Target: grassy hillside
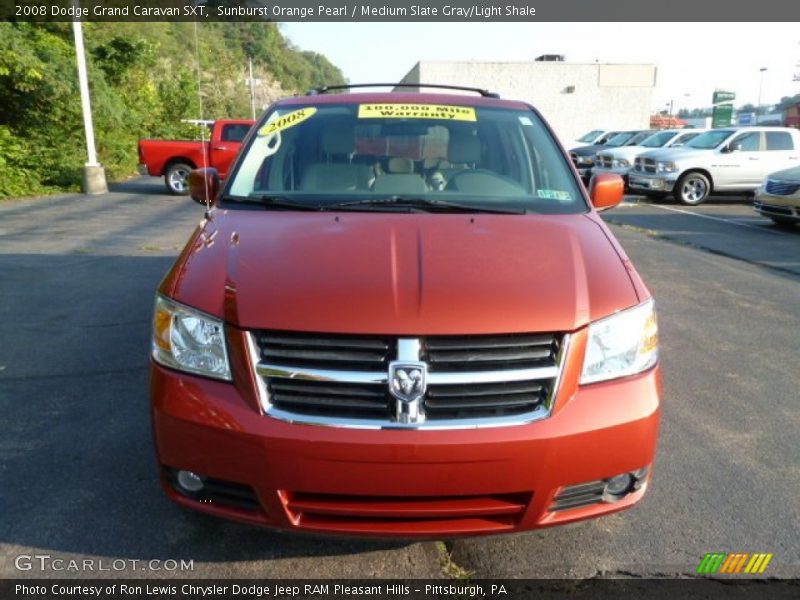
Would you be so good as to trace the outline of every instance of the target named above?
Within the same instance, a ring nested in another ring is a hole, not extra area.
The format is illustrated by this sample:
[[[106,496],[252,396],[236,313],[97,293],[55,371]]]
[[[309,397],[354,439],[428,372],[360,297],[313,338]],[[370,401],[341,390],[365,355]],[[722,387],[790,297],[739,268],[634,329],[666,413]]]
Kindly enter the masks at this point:
[[[193,136],[195,132],[179,121],[186,118],[199,118],[201,99],[204,119],[250,117],[250,95],[246,85],[248,56],[253,58],[254,77],[262,81],[256,89],[258,106],[322,83],[344,83],[341,72],[322,55],[295,49],[272,23],[85,23],[84,34],[99,158],[111,179],[134,173],[137,161],[136,144],[139,137]],[[71,24],[0,23],[0,121],[0,197],[27,195],[63,189],[77,189],[81,181],[85,149]],[[201,85],[198,96],[198,71]]]

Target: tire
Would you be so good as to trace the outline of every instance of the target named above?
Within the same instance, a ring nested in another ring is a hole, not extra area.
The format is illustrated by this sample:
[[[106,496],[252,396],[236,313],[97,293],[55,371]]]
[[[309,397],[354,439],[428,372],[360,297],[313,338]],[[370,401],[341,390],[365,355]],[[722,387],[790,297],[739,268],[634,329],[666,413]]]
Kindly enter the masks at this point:
[[[186,195],[189,193],[187,179],[189,173],[193,170],[192,166],[186,163],[178,162],[169,165],[164,175],[165,183],[168,191],[174,195]]]
[[[797,221],[792,219],[783,217],[775,216],[768,217],[772,220],[775,225],[784,228],[790,228],[794,227]]]
[[[675,199],[680,202],[687,205],[694,206],[699,205],[707,199],[711,191],[711,184],[708,177],[697,171],[693,171],[687,173],[680,177],[673,192]]]

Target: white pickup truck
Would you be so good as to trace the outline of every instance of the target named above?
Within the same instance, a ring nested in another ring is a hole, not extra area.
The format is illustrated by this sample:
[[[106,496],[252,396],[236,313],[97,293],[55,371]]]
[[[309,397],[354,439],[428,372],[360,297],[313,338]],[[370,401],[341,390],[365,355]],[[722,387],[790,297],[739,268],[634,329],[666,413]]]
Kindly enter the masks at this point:
[[[681,147],[653,150],[639,155],[629,175],[628,184],[632,192],[653,197],[663,197],[671,193],[679,201],[688,205],[697,205],[705,201],[712,192],[751,192],[758,188],[765,177],[770,173],[800,164],[800,130],[780,127],[745,127],[712,130],[691,140]]]
[[[627,185],[629,172],[633,168],[636,156],[644,152],[659,148],[676,147],[682,146],[690,140],[705,132],[707,130],[685,129],[670,129],[656,132],[642,141],[638,145],[615,148],[608,148],[597,153],[593,170],[593,174],[606,173],[620,174]]]

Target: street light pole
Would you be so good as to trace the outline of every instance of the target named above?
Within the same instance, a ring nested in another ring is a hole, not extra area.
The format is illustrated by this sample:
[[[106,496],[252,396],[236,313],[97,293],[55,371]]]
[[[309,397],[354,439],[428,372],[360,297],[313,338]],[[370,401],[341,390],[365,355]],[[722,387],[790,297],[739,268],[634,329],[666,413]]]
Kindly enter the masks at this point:
[[[763,83],[764,74],[767,70],[767,67],[763,67],[759,69],[760,73],[760,79],[758,99],[758,103],[756,109],[756,120],[755,125],[758,125],[758,120],[761,110],[761,103]]]
[[[85,133],[87,153],[87,161],[84,168],[83,191],[87,194],[102,194],[108,191],[104,168],[97,161],[87,73],[83,40],[82,22],[76,17],[72,22],[75,43],[77,66]],[[79,4],[75,1],[74,5]]]

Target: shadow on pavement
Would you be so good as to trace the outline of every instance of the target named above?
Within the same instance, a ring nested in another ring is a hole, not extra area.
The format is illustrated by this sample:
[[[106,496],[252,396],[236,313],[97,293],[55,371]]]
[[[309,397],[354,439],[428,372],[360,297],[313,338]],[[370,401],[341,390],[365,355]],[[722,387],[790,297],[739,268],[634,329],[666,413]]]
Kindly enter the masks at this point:
[[[405,546],[397,543],[306,538],[237,525],[183,510],[169,502],[160,490],[150,428],[148,400],[148,364],[149,332],[154,289],[173,261],[173,257],[0,254],[0,298],[0,409],[0,477],[0,543],[57,552],[151,560],[177,557],[212,562],[353,554]]]

